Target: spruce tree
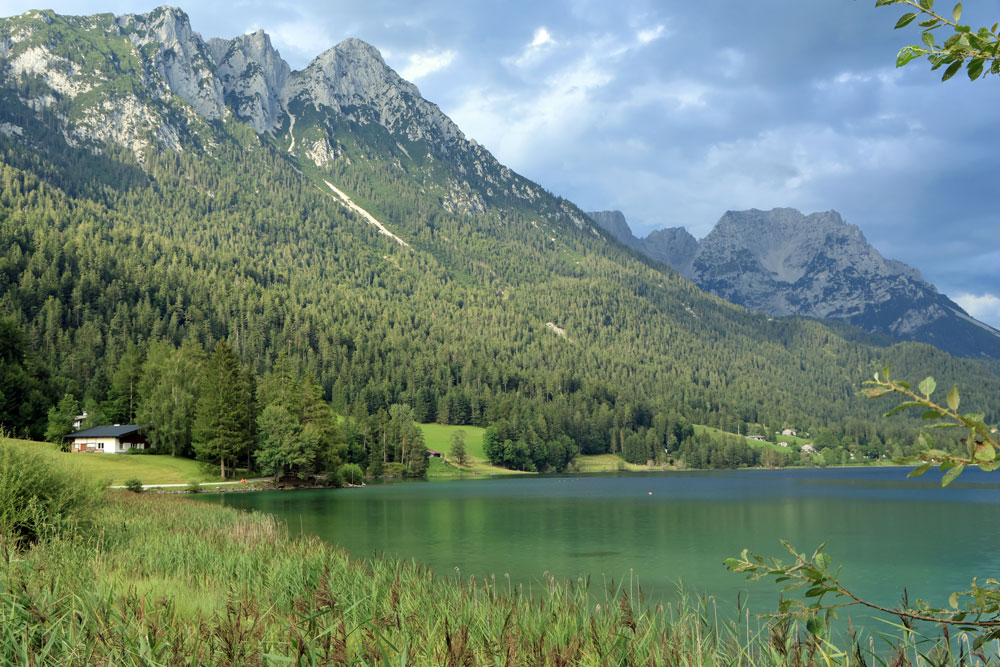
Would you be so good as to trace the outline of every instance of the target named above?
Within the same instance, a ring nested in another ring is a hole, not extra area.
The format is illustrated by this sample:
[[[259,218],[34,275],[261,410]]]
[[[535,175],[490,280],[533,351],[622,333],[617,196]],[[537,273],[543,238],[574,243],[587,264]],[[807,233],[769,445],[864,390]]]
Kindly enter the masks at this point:
[[[221,477],[225,478],[225,467],[227,458],[231,461],[252,446],[248,424],[252,418],[248,384],[239,362],[229,344],[224,340],[220,340],[205,366],[200,389],[200,396],[196,407],[193,431],[193,448],[199,460],[219,462]]]

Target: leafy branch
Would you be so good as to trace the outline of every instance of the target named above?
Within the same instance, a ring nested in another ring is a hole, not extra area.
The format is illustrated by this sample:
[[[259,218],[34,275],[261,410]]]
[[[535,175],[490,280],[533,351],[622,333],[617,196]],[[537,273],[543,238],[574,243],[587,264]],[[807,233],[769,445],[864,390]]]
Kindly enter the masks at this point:
[[[839,582],[839,569],[831,570],[832,561],[822,545],[810,556],[796,551],[788,542],[781,542],[793,557],[793,562],[787,564],[776,558],[766,559],[744,549],[739,557],[726,559],[725,564],[730,571],[745,573],[749,581],[758,581],[773,576],[775,583],[784,583],[781,593],[788,593],[807,587],[802,599],[793,597],[781,599],[777,613],[766,615],[772,618],[785,619],[808,616],[806,628],[813,635],[819,634],[824,628],[824,612],[829,614],[840,608],[859,606],[898,617],[905,628],[912,629],[914,622],[928,622],[977,634],[972,646],[976,650],[986,642],[1000,637],[1000,582],[991,578],[982,586],[974,579],[969,590],[952,593],[949,599],[949,608],[934,607],[919,599],[911,606],[905,594],[900,607],[887,607],[860,598]],[[834,603],[825,603],[824,599],[833,598]]]
[[[907,409],[914,408],[923,409],[922,420],[934,422],[927,427],[947,429],[955,428],[967,430],[967,436],[960,441],[966,447],[964,452],[956,454],[935,448],[929,434],[922,432],[917,440],[924,449],[915,456],[898,459],[899,463],[920,463],[908,476],[915,477],[922,475],[937,464],[943,473],[942,486],[946,486],[958,476],[968,466],[977,466],[985,471],[993,471],[1000,468],[998,456],[1000,445],[981,414],[970,413],[962,414],[958,412],[960,405],[960,394],[956,384],[948,393],[943,406],[930,398],[936,390],[936,383],[933,377],[928,377],[919,383],[915,392],[907,382],[890,379],[890,370],[887,365],[880,374],[876,373],[873,381],[866,381],[864,391],[868,397],[877,398],[890,394],[900,394],[907,399],[885,414],[886,418]]]
[[[961,24],[962,6],[961,2],[955,5],[949,17],[934,10],[934,0],[876,0],[876,7],[888,5],[906,5],[916,10],[903,14],[895,25],[895,29],[903,28],[920,18],[918,25],[922,30],[922,44],[902,47],[897,57],[896,66],[901,67],[918,58],[927,57],[933,71],[945,66],[942,81],[948,80],[964,67],[970,80],[975,80],[987,73],[1000,74],[1000,38],[997,33],[999,24],[994,24],[991,28],[982,27],[974,32],[970,26]],[[952,32],[943,43],[937,43],[934,31],[942,27],[950,28]]]

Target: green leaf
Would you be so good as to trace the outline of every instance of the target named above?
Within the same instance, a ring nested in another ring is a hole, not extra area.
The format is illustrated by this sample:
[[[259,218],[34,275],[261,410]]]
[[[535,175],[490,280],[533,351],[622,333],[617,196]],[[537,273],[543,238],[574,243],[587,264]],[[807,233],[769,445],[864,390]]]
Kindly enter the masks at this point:
[[[814,560],[814,564],[820,569],[824,571],[828,569],[832,559],[828,554],[824,553],[820,553],[816,555]]]
[[[910,23],[917,17],[917,13],[911,12],[903,15],[896,24],[894,29],[899,29],[906,26]]]
[[[967,68],[967,73],[970,80],[974,81],[979,78],[982,74],[985,61],[978,57],[970,62]]]
[[[925,463],[912,471],[906,476],[909,478],[913,478],[921,476],[926,473],[929,469],[933,467],[933,463]]]
[[[920,0],[919,4],[922,8],[926,10],[930,10],[933,8],[934,0]]]
[[[905,66],[906,64],[922,55],[922,50],[917,47],[912,46],[902,47],[898,55],[896,63],[897,68]]]
[[[962,13],[962,5],[960,1],[958,4],[956,4],[953,10],[953,20],[956,24],[960,20]]]
[[[996,449],[989,443],[982,443],[984,444],[976,449],[975,454],[975,458],[980,461],[990,462],[996,459]]]
[[[951,78],[960,70],[962,65],[962,61],[955,61],[947,68],[942,77],[942,81],[946,81]]]
[[[824,629],[824,622],[821,616],[815,615],[809,618],[806,625],[807,632],[817,637]]]
[[[954,609],[959,609],[959,599],[960,597],[958,592],[952,592],[949,598],[949,605]]]
[[[925,31],[922,35],[922,40],[925,45],[932,49],[935,48],[934,34],[929,31]]]
[[[921,418],[924,420],[938,419],[946,415],[935,409],[931,409],[924,412]]]
[[[922,403],[915,401],[907,401],[897,406],[888,412],[884,414],[884,417],[890,417],[907,408],[912,407],[918,407],[922,405]]]
[[[944,476],[942,480],[942,487],[947,487],[953,480],[959,476],[964,469],[965,465],[963,464],[957,464],[949,470]]]
[[[950,391],[947,396],[947,402],[949,409],[953,411],[953,412],[958,410],[960,403],[960,398],[959,391],[956,383]]]
[[[936,388],[936,383],[933,377],[929,376],[920,382],[918,386],[918,390],[926,396],[930,397],[929,396],[933,394]]]

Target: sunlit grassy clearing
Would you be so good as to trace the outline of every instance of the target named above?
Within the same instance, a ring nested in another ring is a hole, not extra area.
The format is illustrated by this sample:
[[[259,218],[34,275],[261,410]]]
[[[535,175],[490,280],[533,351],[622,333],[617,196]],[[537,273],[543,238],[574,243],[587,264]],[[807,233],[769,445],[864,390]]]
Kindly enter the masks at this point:
[[[11,441],[38,448],[55,454],[84,473],[106,482],[111,485],[120,485],[131,479],[138,479],[145,484],[185,484],[193,481],[204,482],[213,482],[219,479],[214,469],[194,460],[166,455],[143,455],[82,453],[60,452],[56,446],[49,443],[24,441]]]

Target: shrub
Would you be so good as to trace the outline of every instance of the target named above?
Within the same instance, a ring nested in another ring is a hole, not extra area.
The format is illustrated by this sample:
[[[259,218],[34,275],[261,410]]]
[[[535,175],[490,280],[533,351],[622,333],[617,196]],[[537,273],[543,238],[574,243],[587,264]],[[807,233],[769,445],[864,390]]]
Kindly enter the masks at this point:
[[[95,481],[82,475],[62,459],[62,455],[34,446],[0,440],[0,530],[11,536],[16,543],[25,544],[31,543],[46,535],[68,531],[89,523],[100,489]]]
[[[339,467],[337,471],[344,484],[345,483],[353,485],[363,484],[365,477],[364,472],[360,466],[354,463],[345,463]]]
[[[337,488],[342,487],[344,482],[339,470],[332,470],[326,473],[323,483],[327,486]]]
[[[124,487],[128,490],[137,493],[142,493],[144,489],[143,488],[143,484],[140,480],[136,478],[132,478],[125,482]]]
[[[200,483],[197,481],[190,481],[186,489],[188,493],[199,493],[202,491]]]

